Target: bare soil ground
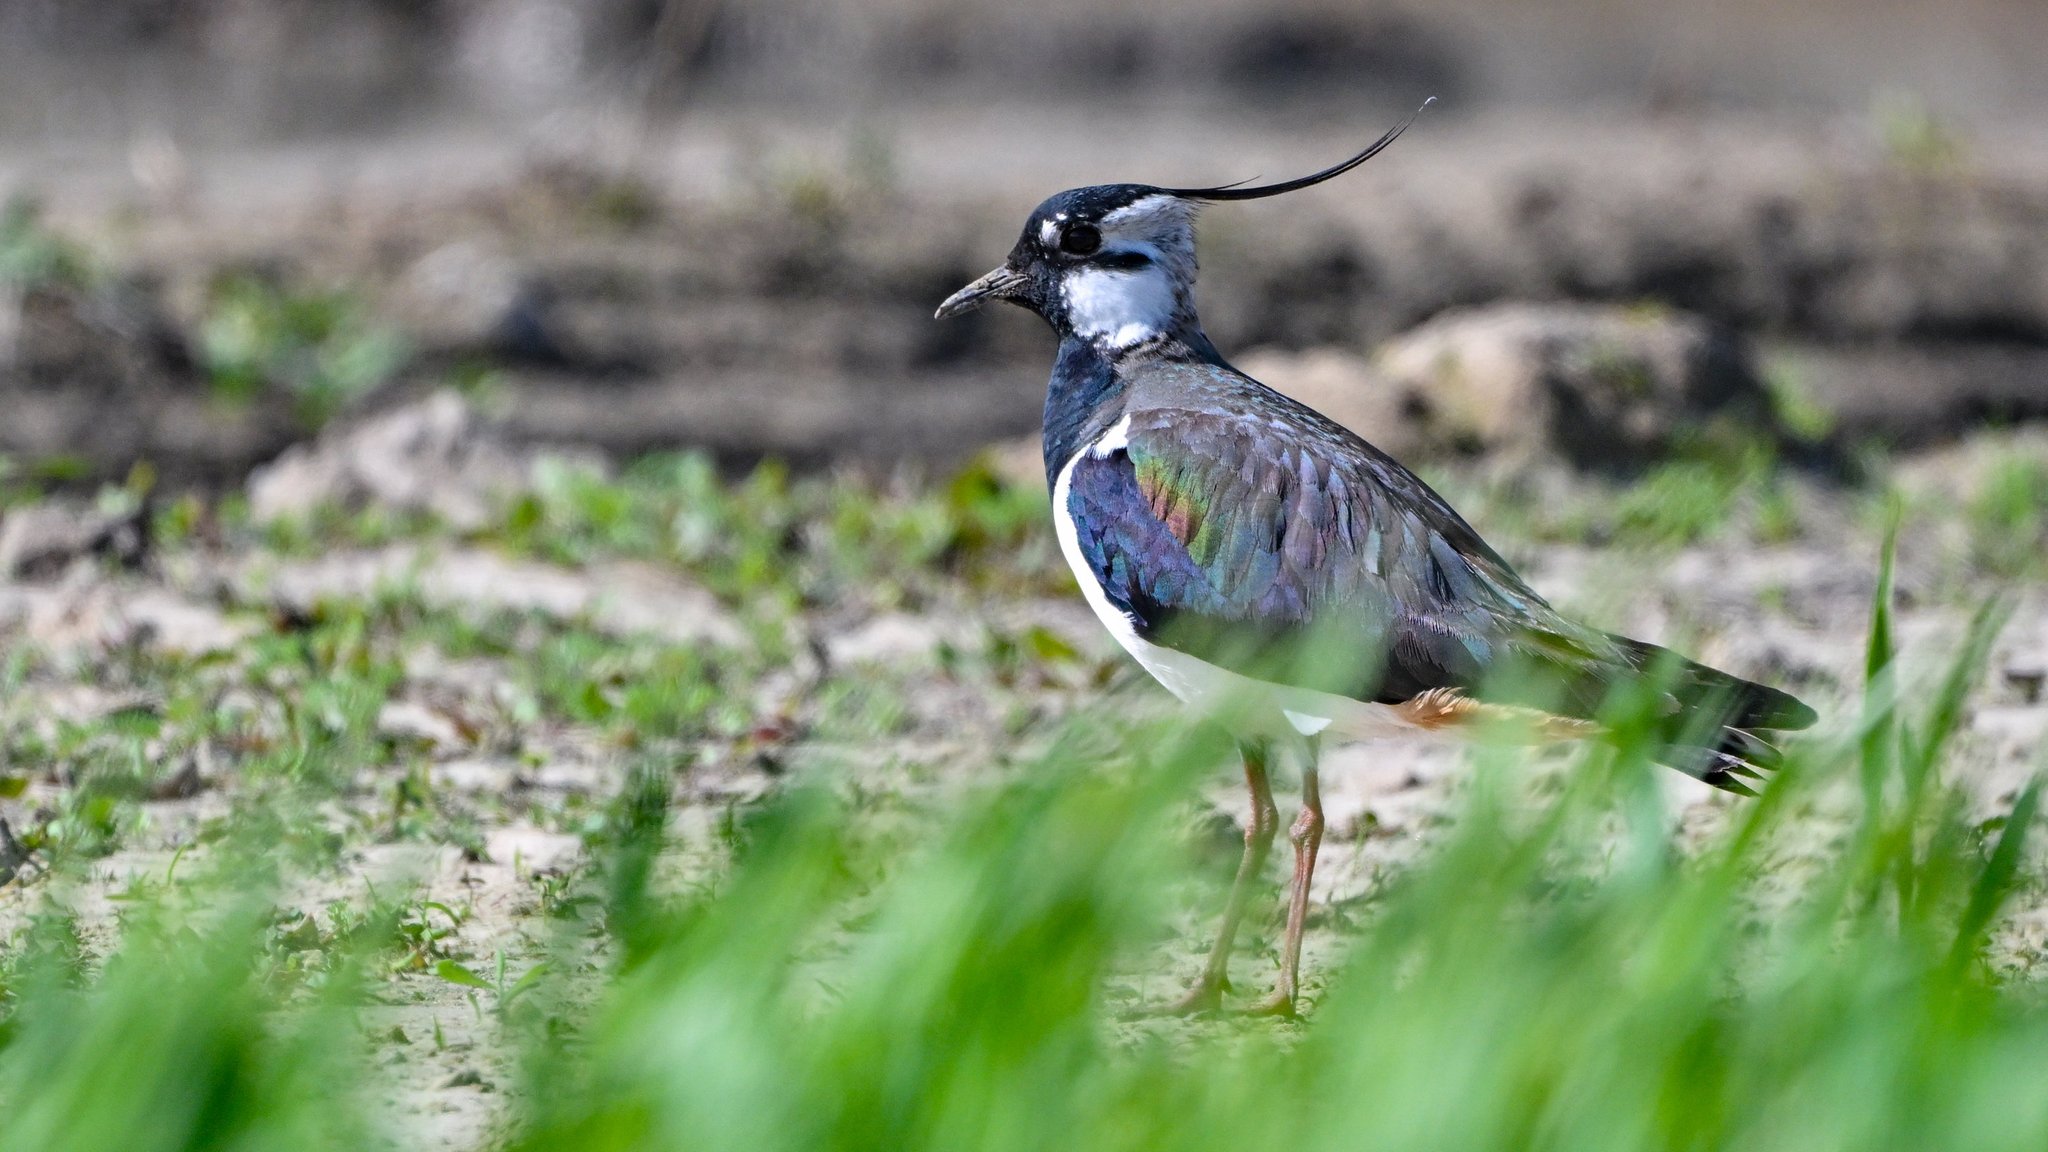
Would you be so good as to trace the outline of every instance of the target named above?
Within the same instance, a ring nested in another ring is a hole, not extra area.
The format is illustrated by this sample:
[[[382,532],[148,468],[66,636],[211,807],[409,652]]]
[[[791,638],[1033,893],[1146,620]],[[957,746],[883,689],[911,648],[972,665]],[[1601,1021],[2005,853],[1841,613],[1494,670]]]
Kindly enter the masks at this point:
[[[133,901],[227,869],[263,909],[275,965],[312,984],[363,933],[379,933],[378,1007],[364,1017],[396,1124],[447,1148],[488,1143],[519,1081],[498,1009],[540,963],[594,975],[610,959],[591,884],[623,794],[651,777],[673,797],[674,884],[715,878],[760,798],[806,782],[856,798],[877,822],[1002,776],[1073,714],[1166,715],[1172,703],[1123,659],[1078,599],[1052,545],[1033,457],[1048,347],[1035,319],[1006,313],[935,326],[932,305],[1001,257],[1033,202],[1066,185],[1129,179],[1191,184],[1314,167],[1408,108],[1374,92],[1369,113],[1156,98],[854,102],[829,117],[768,103],[712,106],[656,127],[560,108],[518,129],[458,117],[287,143],[157,137],[0,149],[0,191],[38,196],[0,234],[0,961],[54,908],[76,913],[97,962]],[[1742,349],[1777,406],[1745,456],[1658,460],[1616,478],[1448,452],[1415,459],[1550,598],[1594,621],[1794,689],[1822,710],[1824,741],[1851,730],[1886,509],[1902,508],[1899,626],[1913,683],[1931,682],[1987,597],[2007,608],[1948,770],[1983,817],[2006,809],[2048,749],[2048,445],[2022,422],[2048,413],[2048,150],[2030,121],[1781,115],[1683,101],[1671,108],[1447,108],[1345,185],[1205,218],[1204,315],[1226,349],[1333,356],[1370,372],[1384,343],[1446,309],[1507,299],[1685,311]],[[1475,771],[1527,772],[1541,790],[1571,763],[1563,752],[1494,760],[1452,746],[1389,744],[1333,749],[1326,770],[1331,826],[1310,920],[1309,992],[1370,922],[1378,886],[1423,849]],[[1190,786],[1189,837],[1213,849],[1154,965],[1119,979],[1122,1004],[1159,1001],[1196,968],[1236,849],[1241,799],[1225,764]],[[470,415],[349,473],[300,455],[302,492],[248,478],[326,426],[344,431],[454,385]],[[2002,971],[2031,974],[2048,952],[2048,902],[2035,882],[1996,945]],[[1740,803],[1673,774],[1666,783],[1675,845],[1698,844]],[[1269,979],[1279,924],[1270,904],[1252,920],[1234,973],[1246,989]],[[1780,452],[1789,428],[1817,459]],[[1226,1024],[1127,1024],[1134,1033]]]
[[[183,154],[176,196],[137,183],[121,154],[0,170],[0,186],[43,196],[44,216],[18,216],[9,242],[44,273],[0,301],[0,394],[16,417],[0,428],[0,453],[116,479],[140,456],[168,477],[229,483],[323,419],[457,379],[493,399],[510,432],[630,454],[687,444],[735,460],[962,460],[982,444],[1036,427],[1047,346],[1035,320],[1008,311],[936,325],[932,304],[1000,258],[1036,199],[1069,184],[1130,178],[1189,184],[1315,166],[1397,114],[1276,124],[1252,115],[1210,119],[1142,103],[1123,108],[1117,135],[1075,139],[1060,108],[905,109],[829,122],[748,110],[706,113],[611,144],[599,118],[567,118],[544,136],[496,136],[453,123],[412,138]],[[1860,121],[1804,122],[1728,113],[1662,119],[1505,112],[1473,119],[1454,110],[1426,117],[1393,155],[1335,185],[1277,203],[1215,209],[1204,221],[1204,320],[1222,348],[1374,348],[1446,307],[1502,300],[1586,300],[1680,308],[1767,344],[1773,374],[1828,416],[1840,441],[1926,445],[1989,420],[2038,417],[2048,324],[2048,204],[2040,192],[2048,155],[2033,133],[1988,127],[1922,154]]]
[[[448,1147],[474,1147],[495,1129],[516,1075],[491,1005],[537,963],[602,964],[585,878],[608,811],[633,773],[656,772],[675,800],[676,882],[717,874],[734,820],[763,795],[801,780],[862,797],[877,815],[987,782],[1081,707],[1133,716],[1166,712],[1171,702],[1125,663],[1066,585],[1033,486],[982,488],[973,508],[937,485],[818,478],[771,496],[676,464],[610,478],[599,465],[543,459],[466,530],[376,504],[263,527],[188,502],[153,519],[150,546],[124,555],[82,552],[0,583],[0,647],[8,679],[0,716],[0,814],[9,829],[0,938],[57,904],[80,916],[90,948],[106,948],[128,893],[162,892],[231,862],[222,848],[254,830],[284,867],[249,888],[270,907],[272,947],[314,970],[371,908],[389,909],[396,938],[366,1030],[385,1069],[395,1121]],[[1826,740],[1852,725],[1883,498],[1782,475],[1735,498],[1722,521],[1682,547],[1578,543],[1473,472],[1441,477],[1548,595],[1586,617],[1799,691],[1822,710]],[[1984,814],[2000,811],[2041,763],[2048,718],[2039,680],[2048,651],[2048,591],[2036,555],[2008,574],[1987,569],[1970,510],[1986,460],[2048,462],[2038,439],[2004,437],[1898,464],[1891,483],[1910,511],[1902,544],[1899,628],[1914,683],[1938,673],[1981,594],[1995,590],[2011,607],[1949,770]],[[1454,747],[1394,743],[1334,749],[1326,766],[1331,832],[1314,894],[1308,987],[1369,923],[1375,886],[1423,847],[1473,770],[1553,775],[1569,762],[1559,753],[1488,759]],[[1162,998],[1197,966],[1236,839],[1241,802],[1222,764],[1211,781],[1191,781],[1190,834],[1213,844],[1214,875],[1191,885],[1179,933],[1117,991],[1128,1007]],[[1667,784],[1676,842],[1696,841],[1742,802],[1672,774]],[[1998,964],[2023,973],[2048,956],[2048,906],[2031,903],[2001,936]],[[1235,971],[1246,989],[1268,980],[1278,921],[1257,915]],[[1602,481],[1555,479],[1538,512],[1613,499]],[[72,504],[12,509],[2,524],[104,515]]]

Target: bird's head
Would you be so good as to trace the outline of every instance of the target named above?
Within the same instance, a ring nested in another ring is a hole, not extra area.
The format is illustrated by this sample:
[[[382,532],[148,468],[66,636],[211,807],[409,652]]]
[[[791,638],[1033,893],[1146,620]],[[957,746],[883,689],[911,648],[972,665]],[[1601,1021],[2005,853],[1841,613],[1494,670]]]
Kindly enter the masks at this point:
[[[1036,207],[1005,263],[958,291],[937,308],[938,319],[964,314],[991,300],[1008,300],[1038,313],[1062,336],[1087,340],[1111,351],[1121,351],[1166,335],[1199,331],[1192,297],[1196,273],[1194,217],[1204,203],[1264,198],[1304,188],[1351,170],[1391,144],[1414,119],[1412,115],[1365,149],[1340,163],[1310,175],[1272,185],[1179,189],[1137,184],[1103,185],[1066,190]]]

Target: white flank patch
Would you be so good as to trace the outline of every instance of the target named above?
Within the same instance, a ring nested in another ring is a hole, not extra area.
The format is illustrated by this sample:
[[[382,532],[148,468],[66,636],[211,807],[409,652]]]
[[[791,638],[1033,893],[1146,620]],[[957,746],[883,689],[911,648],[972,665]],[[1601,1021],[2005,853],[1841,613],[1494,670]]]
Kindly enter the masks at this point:
[[[1129,415],[1066,463],[1057,477],[1052,496],[1057,540],[1087,602],[1108,631],[1160,684],[1200,714],[1216,720],[1242,738],[1304,738],[1328,731],[1345,738],[1364,739],[1424,732],[1391,707],[1320,692],[1259,681],[1139,637],[1134,621],[1111,602],[1082,553],[1070,504],[1073,467],[1084,457],[1103,458],[1127,446]]]
[[[1333,719],[1326,717],[1305,715],[1291,710],[1283,709],[1283,714],[1288,723],[1304,736],[1313,736],[1323,731],[1331,725]]]
[[[1076,267],[1065,276],[1062,287],[1069,324],[1077,334],[1116,349],[1127,348],[1163,333],[1176,311],[1176,290],[1165,269],[1155,262],[1137,270],[1124,271],[1085,266]]]
[[[1099,459],[1105,458],[1115,452],[1126,449],[1129,443],[1128,434],[1132,419],[1131,414],[1127,413],[1086,451],[1093,457]]]

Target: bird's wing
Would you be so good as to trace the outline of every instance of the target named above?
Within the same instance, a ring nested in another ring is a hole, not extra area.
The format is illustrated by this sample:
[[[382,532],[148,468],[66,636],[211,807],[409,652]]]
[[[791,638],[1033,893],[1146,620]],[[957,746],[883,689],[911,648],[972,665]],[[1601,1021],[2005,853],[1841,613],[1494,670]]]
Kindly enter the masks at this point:
[[[1597,721],[1618,685],[1654,688],[1655,758],[1718,787],[1747,793],[1743,779],[1776,765],[1777,749],[1758,733],[1814,724],[1814,711],[1786,693],[1684,659],[1661,648],[1578,625],[1555,612],[1424,482],[1353,434],[1290,401],[1221,410],[1168,409],[1133,413],[1121,436],[1082,453],[1069,468],[1065,497],[1080,556],[1106,597],[1146,640],[1255,678],[1388,704],[1422,705],[1435,714],[1481,715],[1488,705],[1509,705],[1575,721]]]
[[[1070,470],[1066,499],[1081,554],[1109,599],[1147,640],[1260,679],[1389,703],[1448,688],[1478,697],[1500,694],[1495,671],[1514,661],[1558,673],[1563,688],[1581,695],[1606,691],[1587,674],[1626,661],[1614,639],[1559,617],[1429,486],[1390,458],[1304,409],[1269,407],[1259,413],[1165,409],[1133,413],[1119,447],[1083,453]],[[1590,715],[1599,698],[1571,702],[1570,712]]]

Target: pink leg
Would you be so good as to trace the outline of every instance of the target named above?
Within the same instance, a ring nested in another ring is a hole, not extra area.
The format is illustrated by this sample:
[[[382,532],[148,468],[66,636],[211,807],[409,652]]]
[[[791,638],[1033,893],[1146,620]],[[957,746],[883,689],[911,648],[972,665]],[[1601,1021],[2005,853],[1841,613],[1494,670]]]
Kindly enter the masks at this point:
[[[1273,995],[1248,1011],[1252,1014],[1291,1017],[1296,1015],[1301,947],[1315,862],[1325,824],[1320,799],[1317,771],[1312,762],[1303,769],[1303,802],[1301,811],[1290,829],[1290,840],[1296,850],[1279,980]]]
[[[1222,993],[1228,986],[1227,969],[1236,931],[1248,901],[1251,887],[1267,861],[1278,824],[1278,813],[1269,786],[1265,745],[1242,745],[1245,777],[1251,800],[1250,817],[1246,827],[1244,849],[1226,905],[1220,929],[1199,978],[1187,993],[1167,1008],[1168,1013],[1184,1015],[1215,1011],[1220,1006]]]

